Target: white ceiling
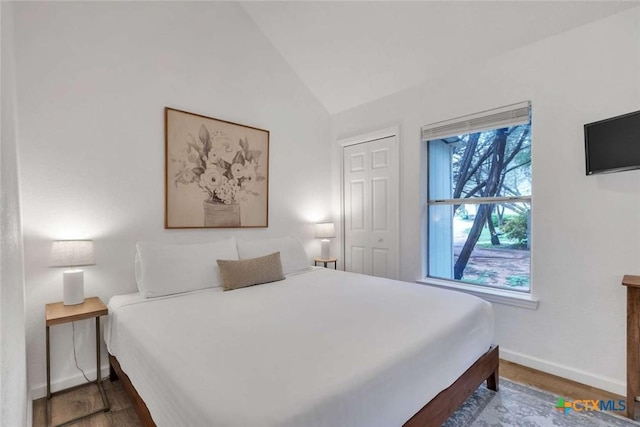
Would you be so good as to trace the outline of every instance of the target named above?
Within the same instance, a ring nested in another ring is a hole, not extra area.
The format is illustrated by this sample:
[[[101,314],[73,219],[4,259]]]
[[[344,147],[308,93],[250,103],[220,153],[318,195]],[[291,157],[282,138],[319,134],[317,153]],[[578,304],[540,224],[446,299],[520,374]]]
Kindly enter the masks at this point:
[[[456,67],[470,67],[474,61],[498,55],[640,4],[636,1],[419,1],[409,2],[387,1],[343,2],[307,1],[299,2],[241,2],[244,9],[327,110],[333,114],[410,87],[428,79],[436,73],[442,74]]]

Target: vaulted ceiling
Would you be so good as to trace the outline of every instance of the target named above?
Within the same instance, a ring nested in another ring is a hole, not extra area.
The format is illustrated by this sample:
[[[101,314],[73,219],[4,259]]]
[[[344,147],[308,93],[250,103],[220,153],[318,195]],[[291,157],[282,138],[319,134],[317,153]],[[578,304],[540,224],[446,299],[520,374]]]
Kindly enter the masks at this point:
[[[475,61],[484,60],[602,18],[640,4],[636,1],[417,1],[409,2],[387,1],[330,2],[320,1],[280,2],[241,2],[242,7],[328,111],[333,114],[413,86],[457,67],[471,67]]]

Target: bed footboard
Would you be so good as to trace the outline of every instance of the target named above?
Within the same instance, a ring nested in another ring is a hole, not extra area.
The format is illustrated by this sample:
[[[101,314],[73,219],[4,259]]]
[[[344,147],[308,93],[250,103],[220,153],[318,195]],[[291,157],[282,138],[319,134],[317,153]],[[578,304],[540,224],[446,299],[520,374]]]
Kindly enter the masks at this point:
[[[441,392],[404,424],[404,427],[440,427],[476,389],[486,380],[488,388],[498,392],[499,384],[499,346],[492,346],[487,353],[482,356],[461,376],[449,387]]]
[[[472,395],[482,382],[487,381],[487,388],[498,392],[499,384],[499,346],[493,346],[482,356],[462,375],[449,387],[441,392],[405,423],[403,427],[438,427],[449,418],[468,397]],[[111,380],[118,379],[122,381],[125,390],[130,397],[143,426],[152,427],[156,426],[146,405],[139,395],[126,374],[122,370],[115,356],[109,355]]]
[[[118,380],[122,381],[125,390],[131,399],[134,408],[141,422],[144,427],[154,427],[156,426],[146,405],[134,387],[126,373],[122,370],[119,363],[115,357],[109,354],[110,372],[110,377],[111,381]]]

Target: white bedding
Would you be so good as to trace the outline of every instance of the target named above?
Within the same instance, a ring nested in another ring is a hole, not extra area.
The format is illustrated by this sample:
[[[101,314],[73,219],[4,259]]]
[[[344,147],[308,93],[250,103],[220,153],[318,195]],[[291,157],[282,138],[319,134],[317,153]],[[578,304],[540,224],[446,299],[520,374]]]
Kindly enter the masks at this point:
[[[108,349],[118,360],[146,404],[157,426],[314,426],[349,427],[400,426],[458,377],[488,350],[493,338],[493,312],[490,304],[473,296],[426,286],[324,269],[316,269],[278,282],[226,292],[216,288],[161,298],[145,299],[137,294],[113,297],[109,303],[110,318],[105,333]]]

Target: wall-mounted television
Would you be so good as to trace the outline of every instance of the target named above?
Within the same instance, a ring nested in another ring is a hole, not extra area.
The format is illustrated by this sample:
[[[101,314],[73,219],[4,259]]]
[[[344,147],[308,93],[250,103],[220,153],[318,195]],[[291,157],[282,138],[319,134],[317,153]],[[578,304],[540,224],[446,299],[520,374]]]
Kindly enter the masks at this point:
[[[636,169],[640,169],[640,110],[623,115],[584,125],[586,164],[586,174],[610,173]]]

